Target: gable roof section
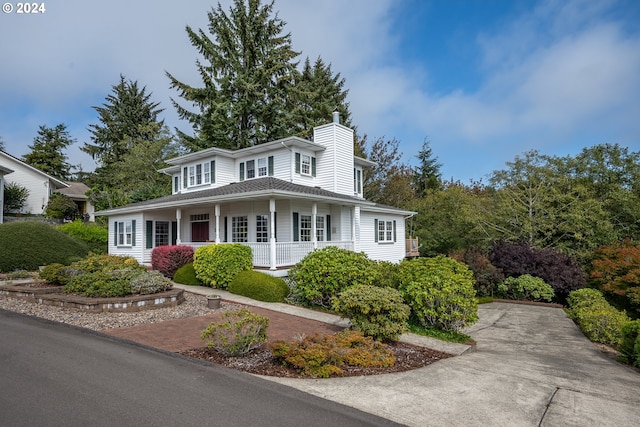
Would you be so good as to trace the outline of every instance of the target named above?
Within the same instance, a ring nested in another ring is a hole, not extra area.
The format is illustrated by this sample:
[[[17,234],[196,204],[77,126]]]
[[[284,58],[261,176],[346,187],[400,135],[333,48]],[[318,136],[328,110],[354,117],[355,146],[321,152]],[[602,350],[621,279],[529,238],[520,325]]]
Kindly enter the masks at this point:
[[[234,183],[219,187],[168,196],[136,203],[121,207],[96,212],[96,215],[108,215],[140,212],[144,210],[186,206],[210,202],[225,202],[251,198],[272,196],[277,197],[290,197],[329,201],[334,203],[342,201],[346,204],[365,206],[380,210],[391,211],[401,214],[412,214],[413,212],[405,211],[388,206],[380,205],[356,197],[340,194],[322,189],[318,187],[311,187],[292,183],[272,177],[266,177]]]
[[[1,150],[0,151],[0,160],[2,156],[8,159],[19,165],[24,167],[31,171],[41,175],[45,177],[54,184],[55,188],[65,188],[69,186],[68,184],[63,181],[56,178],[36,168],[13,156]]]

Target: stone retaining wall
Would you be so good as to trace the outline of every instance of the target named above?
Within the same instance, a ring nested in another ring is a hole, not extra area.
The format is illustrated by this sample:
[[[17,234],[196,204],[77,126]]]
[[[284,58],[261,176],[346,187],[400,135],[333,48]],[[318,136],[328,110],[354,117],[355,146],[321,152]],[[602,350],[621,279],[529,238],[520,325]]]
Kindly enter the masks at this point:
[[[133,312],[143,310],[167,307],[174,307],[185,301],[184,291],[180,289],[173,289],[159,293],[147,295],[134,295],[123,297],[99,298],[92,298],[76,295],[62,293],[62,287],[54,287],[40,288],[29,286],[23,283],[0,285],[0,295],[5,295],[16,298],[21,298],[39,304],[78,309],[91,312]]]

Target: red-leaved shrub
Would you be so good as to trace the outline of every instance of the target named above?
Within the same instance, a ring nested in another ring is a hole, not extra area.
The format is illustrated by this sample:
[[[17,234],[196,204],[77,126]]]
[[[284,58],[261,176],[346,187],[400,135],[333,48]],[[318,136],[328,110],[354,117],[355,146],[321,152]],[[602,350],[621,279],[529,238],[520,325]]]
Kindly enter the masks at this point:
[[[172,278],[176,271],[176,270],[185,265],[193,262],[194,251],[193,247],[184,245],[173,245],[171,246],[159,246],[154,248],[152,252],[152,268],[159,271],[168,278]]]

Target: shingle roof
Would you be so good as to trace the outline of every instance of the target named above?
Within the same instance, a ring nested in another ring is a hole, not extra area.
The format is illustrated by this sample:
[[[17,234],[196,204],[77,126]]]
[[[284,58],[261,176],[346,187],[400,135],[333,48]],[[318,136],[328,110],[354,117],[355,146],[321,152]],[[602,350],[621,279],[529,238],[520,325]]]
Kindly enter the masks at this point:
[[[97,212],[96,215],[104,215],[126,211],[131,211],[135,208],[151,207],[160,205],[164,207],[179,206],[185,202],[203,199],[213,200],[218,199],[227,199],[231,196],[238,196],[244,194],[262,193],[266,195],[288,194],[292,195],[313,196],[325,199],[337,199],[355,203],[394,209],[395,208],[377,205],[360,198],[341,194],[315,187],[306,186],[292,183],[272,177],[266,177],[234,183],[219,187],[177,194],[140,202],[117,208]]]

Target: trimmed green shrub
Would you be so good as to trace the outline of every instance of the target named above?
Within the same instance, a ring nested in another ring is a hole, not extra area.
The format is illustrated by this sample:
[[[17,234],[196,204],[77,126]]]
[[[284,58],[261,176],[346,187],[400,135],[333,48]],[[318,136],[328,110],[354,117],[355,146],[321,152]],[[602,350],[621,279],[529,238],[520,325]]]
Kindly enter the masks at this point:
[[[624,325],[622,329],[622,339],[619,347],[621,358],[623,362],[640,368],[640,319],[637,320],[631,321]]]
[[[204,284],[199,280],[197,279],[193,263],[188,263],[178,269],[175,273],[172,280],[176,283],[193,286],[201,286]]]
[[[201,338],[206,344],[208,348],[212,348],[223,354],[233,356],[237,356],[245,354],[258,347],[267,341],[267,330],[269,322],[268,318],[251,312],[247,309],[243,309],[236,311],[229,311],[222,315],[223,321],[218,323],[212,322],[201,332]]]
[[[158,271],[155,270],[151,271],[146,271],[133,279],[130,284],[132,294],[138,294],[143,295],[152,294],[160,292],[163,292],[172,288],[172,282],[161,273]]]
[[[407,330],[410,311],[410,307],[405,304],[402,295],[398,290],[391,288],[384,288],[366,285],[357,285],[344,290],[332,300],[333,309],[343,317],[349,318],[353,327],[365,335],[380,341],[388,339],[396,339]]]
[[[552,287],[546,283],[540,278],[526,274],[518,277],[510,277],[506,279],[499,285],[497,290],[500,297],[516,300],[537,301],[545,301],[550,302],[554,297],[554,292]]]
[[[289,271],[290,277],[294,283],[294,292],[302,301],[306,305],[315,305],[330,308],[332,298],[348,287],[356,285],[374,285],[380,281],[381,275],[380,269],[376,267],[376,263],[368,258],[365,253],[358,253],[336,247],[330,246],[325,248],[311,252]]]
[[[104,227],[95,223],[87,223],[77,220],[57,227],[62,232],[86,243],[92,252],[101,253],[106,253],[108,248],[108,230]]]
[[[38,273],[40,278],[52,284],[59,285],[66,285],[71,278],[84,273],[84,271],[76,269],[75,268],[58,263],[54,263],[43,267]]]
[[[586,337],[592,341],[616,347],[622,342],[622,328],[630,320],[624,311],[620,311],[612,306],[604,299],[599,291],[591,289],[584,289],[571,292],[568,299],[569,307],[567,311],[568,316],[575,321]],[[578,295],[574,295],[577,291]]]
[[[193,264],[197,278],[207,286],[223,289],[226,288],[233,279],[239,272],[252,269],[253,263],[251,248],[247,246],[239,244],[217,244],[200,247],[195,251]]]
[[[477,321],[477,303],[475,299],[476,292],[473,286],[473,274],[467,266],[448,257],[442,255],[432,258],[420,258],[402,261],[398,268],[398,276],[399,288],[406,302],[411,308],[413,314],[419,323],[426,327],[433,327],[445,330],[458,330]]]
[[[185,245],[171,245],[169,246],[160,246],[156,247],[152,250],[151,261],[153,270],[158,270],[167,277],[173,277],[177,269],[189,263],[193,263],[194,251],[193,247]]]
[[[249,270],[238,273],[228,287],[228,291],[234,294],[245,296],[259,301],[270,302],[284,302],[289,293],[289,288],[283,279],[258,271]]]
[[[62,289],[66,293],[79,294],[88,297],[121,297],[131,294],[131,284],[134,279],[143,274],[140,269],[132,268],[125,268],[116,270],[91,272],[76,276],[70,279],[68,284]]]
[[[102,254],[94,254],[83,260],[73,263],[72,267],[88,272],[93,272],[106,271],[129,268],[147,272],[147,268],[143,265],[139,264],[136,258],[125,256]]]
[[[41,222],[32,221],[4,223],[0,225],[0,272],[8,272],[20,269],[34,271],[41,266],[53,263],[69,264],[74,259],[83,258],[88,255],[89,249],[85,243],[63,233],[52,226]]]
[[[284,341],[277,341],[270,346],[273,355],[284,364],[292,366],[302,373],[314,377],[325,378],[342,373],[345,366],[375,367],[386,367],[395,365],[395,358],[393,352],[383,344],[363,335],[360,331],[345,330],[332,335],[317,335],[297,341],[288,342]]]

